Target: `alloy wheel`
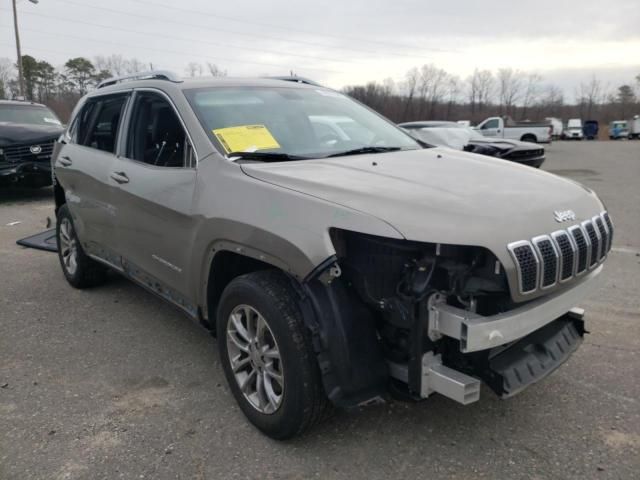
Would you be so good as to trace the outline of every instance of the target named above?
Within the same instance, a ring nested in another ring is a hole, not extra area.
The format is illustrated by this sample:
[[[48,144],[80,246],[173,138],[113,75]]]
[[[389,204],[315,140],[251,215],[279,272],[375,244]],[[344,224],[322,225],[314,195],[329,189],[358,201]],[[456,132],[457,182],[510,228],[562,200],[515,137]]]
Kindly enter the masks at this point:
[[[233,309],[227,321],[226,336],[227,352],[232,371],[240,390],[252,407],[264,414],[272,414],[277,411],[283,401],[284,387],[284,373],[279,349],[274,336],[265,318],[253,307],[246,305],[239,305]]]
[[[59,237],[60,243],[59,247],[64,267],[68,274],[73,276],[77,269],[78,252],[77,249],[77,240],[72,223],[68,218],[63,218],[60,225],[60,233]]]

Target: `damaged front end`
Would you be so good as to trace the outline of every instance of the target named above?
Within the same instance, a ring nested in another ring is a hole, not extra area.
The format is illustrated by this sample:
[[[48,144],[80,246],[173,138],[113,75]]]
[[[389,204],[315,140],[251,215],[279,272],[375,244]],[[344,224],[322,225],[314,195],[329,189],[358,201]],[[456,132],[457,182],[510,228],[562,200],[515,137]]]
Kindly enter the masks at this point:
[[[579,345],[584,331],[581,312],[567,307],[581,292],[570,291],[523,304],[513,303],[503,265],[489,250],[480,247],[436,244],[385,238],[332,228],[330,234],[337,255],[318,268],[304,283],[307,301],[302,303],[312,331],[327,394],[335,404],[346,407],[377,401],[390,389],[400,396],[417,399],[440,393],[464,404],[477,401],[482,380],[501,397],[513,395],[559,366]]]

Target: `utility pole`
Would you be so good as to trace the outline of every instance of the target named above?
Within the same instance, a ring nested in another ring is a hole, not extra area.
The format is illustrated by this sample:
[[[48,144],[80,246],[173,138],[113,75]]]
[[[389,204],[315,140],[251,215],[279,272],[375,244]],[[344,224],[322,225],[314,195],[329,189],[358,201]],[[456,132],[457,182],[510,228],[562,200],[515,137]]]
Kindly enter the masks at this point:
[[[23,70],[22,57],[20,43],[18,24],[17,11],[16,0],[12,0],[14,22],[14,26],[16,43],[17,57],[17,61],[19,77],[20,95],[25,98],[25,88]],[[39,0],[29,0],[32,4],[37,4]]]
[[[20,94],[23,98],[25,95],[25,91],[21,51],[19,35],[17,13],[16,0],[12,0],[13,7],[14,25],[16,43],[17,55],[17,63],[18,67],[19,79]]]

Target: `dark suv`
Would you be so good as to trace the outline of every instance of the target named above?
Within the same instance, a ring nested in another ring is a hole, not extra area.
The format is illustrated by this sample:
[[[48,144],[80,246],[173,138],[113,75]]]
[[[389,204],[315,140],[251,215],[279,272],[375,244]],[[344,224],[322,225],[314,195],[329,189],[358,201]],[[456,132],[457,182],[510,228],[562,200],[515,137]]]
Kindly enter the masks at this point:
[[[40,187],[50,185],[52,181],[50,160],[55,141],[64,130],[63,125],[55,114],[44,105],[31,102],[15,101],[0,101],[0,184],[18,183],[29,186]]]

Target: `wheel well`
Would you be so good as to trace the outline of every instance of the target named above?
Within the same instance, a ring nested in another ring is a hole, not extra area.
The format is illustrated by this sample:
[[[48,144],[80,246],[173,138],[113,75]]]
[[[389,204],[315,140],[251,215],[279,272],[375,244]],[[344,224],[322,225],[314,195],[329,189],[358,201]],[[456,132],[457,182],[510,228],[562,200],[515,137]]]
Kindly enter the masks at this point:
[[[521,141],[538,143],[537,142],[537,138],[535,135],[531,134],[526,134],[521,137]]]
[[[55,209],[56,214],[57,212],[62,205],[66,203],[66,198],[64,190],[56,180],[54,183],[54,191]]]
[[[210,266],[207,287],[207,314],[209,326],[215,331],[215,321],[218,304],[225,287],[235,278],[241,275],[261,270],[267,270],[277,268],[270,264],[244,255],[229,251],[219,251],[213,258]]]

